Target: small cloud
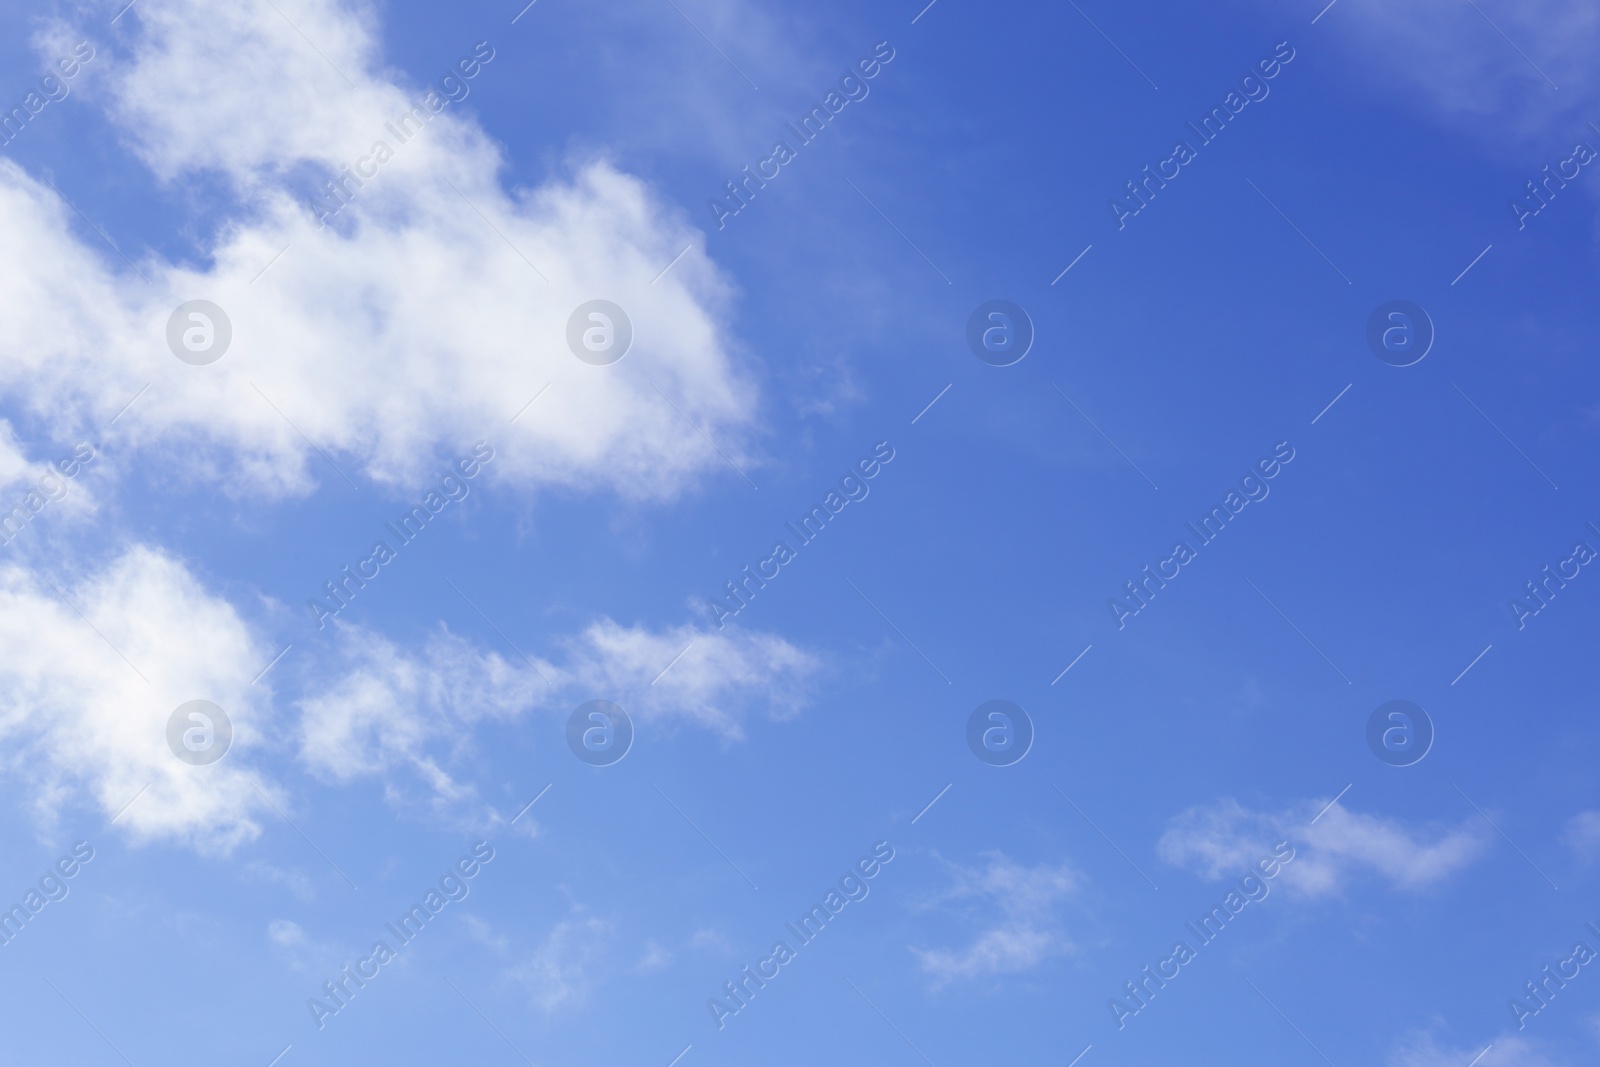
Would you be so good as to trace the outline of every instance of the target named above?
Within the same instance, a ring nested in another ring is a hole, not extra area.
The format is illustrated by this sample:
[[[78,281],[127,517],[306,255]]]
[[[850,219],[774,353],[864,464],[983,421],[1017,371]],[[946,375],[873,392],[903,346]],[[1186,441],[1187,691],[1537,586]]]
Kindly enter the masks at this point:
[[[304,946],[307,942],[303,928],[293,921],[285,919],[274,919],[268,925],[267,932],[270,940],[275,944],[284,948],[291,948]]]
[[[509,951],[509,940],[503,935],[496,933],[491,925],[476,915],[469,914],[462,917],[470,937],[493,950],[498,955],[505,956]]]
[[[712,952],[725,955],[732,952],[732,945],[721,932],[707,928],[695,932],[690,939],[690,946],[696,950]]]
[[[1412,827],[1398,820],[1353,812],[1337,803],[1318,815],[1327,800],[1310,800],[1281,811],[1249,810],[1230,797],[1208,806],[1191,808],[1170,821],[1156,848],[1165,862],[1189,869],[1210,881],[1234,879],[1271,854],[1275,844],[1288,840],[1296,850],[1296,858],[1283,868],[1282,882],[1308,896],[1339,893],[1351,880],[1362,875],[1375,876],[1402,890],[1418,891],[1437,885],[1478,859],[1488,845],[1489,831],[1476,817],[1450,827]]]
[[[1562,842],[1572,851],[1580,862],[1588,864],[1600,858],[1600,811],[1584,811],[1570,819],[1564,828],[1561,837]]]
[[[1592,97],[1595,79],[1591,58],[1600,42],[1600,10],[1582,0],[1529,0],[1495,7],[1491,24],[1481,10],[1449,0],[1414,0],[1404,5],[1371,0],[1340,4],[1318,27],[1335,35],[1345,50],[1363,57],[1358,76],[1384,90],[1402,89],[1394,98],[1498,147],[1504,138],[1566,146],[1568,137],[1583,132],[1583,101]]]
[[[315,897],[315,887],[310,878],[302,871],[282,868],[258,860],[249,862],[244,868],[245,875],[251,880],[274,882],[281,884],[300,902],[311,902]]]
[[[641,973],[649,973],[663,969],[670,965],[673,959],[671,952],[652,939],[646,943],[645,952],[636,965],[635,969]]]
[[[611,925],[597,918],[574,915],[557,923],[528,960],[510,972],[510,976],[525,987],[533,1004],[547,1014],[559,1008],[574,1008],[584,1003],[599,981],[596,972],[611,934]]]
[[[1477,1067],[1577,1067],[1573,1061],[1550,1058],[1534,1043],[1514,1035],[1500,1035],[1491,1042],[1486,1040],[1477,1046],[1442,1046],[1431,1033],[1417,1031],[1406,1034],[1390,1052],[1387,1060],[1389,1067],[1460,1067],[1471,1062]]]
[[[1055,911],[1057,905],[1077,888],[1077,878],[1066,865],[1025,867],[996,852],[986,853],[987,866],[975,869],[952,864],[953,886],[935,900],[934,904],[956,905],[988,926],[964,949],[912,949],[924,972],[932,977],[936,988],[954,981],[1029,971],[1073,948],[1060,930]]]
[[[477,728],[487,723],[508,723],[531,713],[567,715],[581,694],[610,693],[639,721],[672,719],[707,728],[732,741],[743,736],[742,719],[758,707],[774,719],[795,716],[807,698],[809,678],[821,668],[820,659],[777,636],[746,630],[719,632],[689,624],[657,630],[600,619],[558,643],[562,653],[556,660],[510,660],[439,626],[419,649],[407,648],[361,626],[334,622],[334,662],[328,681],[301,701],[300,752],[302,760],[322,779],[344,785],[363,778],[383,778],[391,798],[413,797],[440,810],[479,804],[475,787],[461,778],[472,760]]]

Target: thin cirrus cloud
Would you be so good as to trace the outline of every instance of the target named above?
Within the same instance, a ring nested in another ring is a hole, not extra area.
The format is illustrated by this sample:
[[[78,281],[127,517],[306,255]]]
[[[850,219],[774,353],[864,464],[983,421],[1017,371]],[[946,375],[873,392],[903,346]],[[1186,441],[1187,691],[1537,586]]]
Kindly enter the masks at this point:
[[[611,970],[609,958],[615,932],[614,924],[587,913],[582,907],[572,907],[566,916],[556,921],[531,949],[518,948],[509,935],[474,915],[465,916],[470,936],[506,962],[501,972],[506,980],[522,989],[531,1005],[546,1015],[582,1007]],[[651,940],[647,957],[638,967],[642,971],[665,965],[664,949]]]
[[[266,4],[219,9],[180,0],[151,0],[128,18],[139,28],[80,94],[116,120],[131,154],[163,181],[222,182],[237,197],[233,219],[212,238],[202,267],[146,256],[125,264],[44,181],[8,161],[0,165],[0,313],[12,324],[0,346],[0,391],[61,433],[91,435],[159,456],[185,475],[246,495],[295,495],[332,476],[306,441],[371,479],[402,491],[476,439],[505,446],[490,476],[517,485],[606,489],[640,499],[671,499],[709,470],[736,479],[707,438],[740,467],[748,463],[758,402],[753,377],[726,327],[731,290],[718,268],[694,248],[663,275],[661,270],[702,236],[638,180],[603,162],[589,161],[535,189],[508,190],[501,185],[502,151],[460,106],[448,106],[403,144],[385,128],[428,92],[379,73],[371,28],[362,17],[328,0],[285,3],[285,14],[338,63],[338,71]],[[577,305],[600,297],[622,304],[634,326],[633,351],[616,367],[582,365],[566,347],[566,322]],[[190,367],[166,351],[166,321],[180,302],[199,298],[219,304],[232,324],[231,346],[214,365]],[[324,229],[305,208],[305,192],[368,153],[380,138],[396,153]],[[547,385],[552,394],[524,418],[510,419]],[[135,407],[108,430],[111,419],[148,384]],[[476,77],[494,77],[492,60]]]
[[[1399,820],[1354,812],[1336,803],[1319,813],[1326,801],[1311,800],[1280,810],[1251,810],[1229,797],[1206,806],[1192,808],[1172,819],[1156,845],[1159,856],[1168,863],[1194,871],[1207,880],[1227,880],[1246,873],[1280,841],[1288,840],[1298,852],[1294,860],[1283,867],[1280,881],[1307,897],[1339,894],[1360,877],[1376,878],[1399,890],[1418,891],[1431,888],[1464,869],[1482,855],[1489,842],[1489,830],[1472,818],[1452,827],[1412,827]]]

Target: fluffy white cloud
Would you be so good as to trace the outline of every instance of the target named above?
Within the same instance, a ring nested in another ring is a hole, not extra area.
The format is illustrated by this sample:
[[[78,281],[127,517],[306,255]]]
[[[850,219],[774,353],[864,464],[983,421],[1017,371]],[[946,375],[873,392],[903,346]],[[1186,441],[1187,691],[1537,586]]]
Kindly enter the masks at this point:
[[[319,0],[275,0],[271,3],[217,6],[198,0],[162,0],[156,4],[141,3],[129,15],[125,29],[133,35],[131,62],[112,61],[109,109],[142,160],[164,179],[191,171],[215,169],[245,184],[260,180],[305,159],[331,164],[347,163],[349,150],[364,145],[372,130],[406,104],[405,94],[380,68],[373,13]]]
[[[0,734],[8,771],[31,791],[38,820],[47,828],[82,808],[73,801],[85,793],[106,820],[118,814],[117,826],[138,838],[173,837],[220,850],[261,832],[254,816],[267,806],[257,788],[267,788],[247,763],[270,715],[270,693],[249,683],[271,656],[227,602],[206,591],[181,563],[152,549],[136,546],[99,571],[73,580],[12,564],[0,568],[0,714]],[[204,698],[223,707],[233,723],[233,746],[219,763],[193,767],[177,759],[166,743],[167,720],[178,704]]]
[[[1067,866],[1042,864],[1028,868],[997,852],[985,854],[986,864],[978,869],[951,864],[954,885],[938,898],[938,903],[956,905],[984,927],[971,943],[960,949],[911,949],[925,973],[941,986],[949,982],[1028,971],[1072,948],[1061,932],[1055,906],[1076,889],[1077,879]]]
[[[73,578],[11,562],[0,571],[0,733],[5,767],[30,790],[39,820],[46,828],[82,808],[83,799],[139,839],[170,837],[220,851],[257,836],[274,787],[249,762],[276,717],[269,679],[251,683],[275,653],[225,599],[207,590],[182,563],[150,547],[136,546],[97,572]],[[742,717],[758,706],[778,715],[793,712],[817,661],[780,638],[749,632],[706,633],[687,626],[658,633],[601,620],[567,642],[559,662],[509,660],[440,629],[417,651],[406,650],[374,633],[341,624],[332,654],[312,666],[300,706],[299,755],[307,768],[336,784],[379,777],[394,799],[419,779],[429,802],[441,810],[476,798],[475,790],[452,777],[485,719],[506,721],[534,710],[564,713],[597,694],[623,703],[640,724],[682,719],[736,737]],[[177,759],[166,743],[167,720],[179,703],[202,698],[221,705],[233,722],[233,746],[220,762],[196,768]],[[687,644],[690,651],[661,673]]]
[[[1353,878],[1373,874],[1398,889],[1421,890],[1439,883],[1478,859],[1488,845],[1490,832],[1475,816],[1449,828],[1411,828],[1398,820],[1356,813],[1336,803],[1312,822],[1328,800],[1311,800],[1280,811],[1249,810],[1230,797],[1209,806],[1192,808],[1172,820],[1156,846],[1161,857],[1173,865],[1190,868],[1209,880],[1235,879],[1272,851],[1273,844],[1288,839],[1298,854],[1279,876],[1284,884],[1312,897],[1340,892]]]
[[[116,257],[44,180],[0,159],[0,403],[57,439],[86,439],[149,471],[265,498],[306,491],[334,476],[319,453],[407,498],[479,438],[497,448],[484,476],[514,490],[554,486],[660,500],[677,495],[709,469],[733,479],[718,450],[745,465],[757,406],[753,382],[725,328],[730,287],[701,251],[701,236],[638,181],[603,162],[579,162],[539,189],[503,188],[501,151],[464,111],[384,70],[369,9],[332,0],[283,0],[218,9],[194,0],[141,0],[73,90],[109,112],[133,157],[159,177],[229,201],[233,215],[194,264]],[[45,584],[55,564],[0,569],[0,736],[44,815],[84,790],[109,817],[138,796],[116,825],[142,837],[170,836],[221,849],[254,836],[271,787],[246,762],[272,713],[270,683],[248,684],[276,652],[180,563],[154,547],[135,547],[95,574],[59,581],[90,627]],[[351,627],[307,674],[298,750],[308,768],[334,783],[379,776],[396,793],[419,777],[436,806],[474,798],[454,767],[479,723],[602,696],[622,702],[639,721],[687,720],[735,740],[757,689],[770,715],[795,713],[817,662],[778,637],[684,626],[654,631],[603,620],[552,648],[536,668],[441,633],[417,650]],[[167,752],[162,727],[176,704],[203,696],[233,716],[236,750],[215,766],[190,768]],[[602,368],[579,361],[566,346],[566,323],[576,305],[600,297],[626,307],[635,337],[624,361]],[[180,362],[167,348],[167,322],[177,303],[201,297],[224,307],[233,333],[226,355],[207,367]],[[324,228],[306,210],[307,175],[334,177],[383,139],[393,154]],[[42,462],[0,421],[0,491],[23,493]],[[403,143],[385,125],[420,102],[427,124]],[[42,53],[77,39],[56,24],[36,39]]]
[[[146,258],[134,274],[92,234],[80,240],[72,208],[9,160],[0,164],[0,313],[9,325],[0,345],[0,395],[83,433],[101,427],[148,383],[149,390],[108,437],[189,477],[213,480],[238,493],[298,493],[332,476],[305,439],[355,473],[404,489],[481,437],[501,447],[490,476],[518,485],[608,489],[639,498],[670,498],[707,468],[735,477],[700,433],[745,465],[756,393],[723,327],[729,288],[701,251],[693,250],[657,281],[659,271],[700,236],[634,179],[603,163],[576,164],[569,179],[510,193],[499,184],[500,151],[464,112],[446,108],[403,144],[385,126],[425,96],[377,73],[371,31],[333,0],[283,0],[283,12],[351,78],[353,89],[268,4],[228,8],[184,0],[146,0],[128,18],[140,27],[103,100],[144,162],[162,177],[201,181],[218,172],[247,196],[197,267]],[[577,305],[597,297],[623,305],[634,324],[633,349],[620,364],[599,368],[578,361],[566,344],[566,323]],[[197,297],[218,303],[231,320],[232,344],[219,362],[201,368],[178,361],[166,347],[167,320],[179,303]],[[328,226],[320,230],[303,203],[307,173],[337,177],[337,167],[370,155],[380,139],[394,152]],[[512,424],[513,414],[548,385],[550,393]],[[476,77],[494,77],[492,60]]]

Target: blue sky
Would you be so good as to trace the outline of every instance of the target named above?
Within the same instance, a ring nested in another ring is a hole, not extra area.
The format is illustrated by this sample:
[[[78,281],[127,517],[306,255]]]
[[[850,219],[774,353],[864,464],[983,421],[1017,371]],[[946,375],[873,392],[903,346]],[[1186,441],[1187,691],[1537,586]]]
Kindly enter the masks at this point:
[[[1374,1063],[1397,1067],[1570,1067],[1600,1050],[1599,796],[1594,785],[1597,583],[1596,176],[1600,15],[1577,3],[1103,5],[827,4],[781,10],[732,0],[449,5],[144,0],[3,10],[0,340],[0,648],[0,886],[5,1062],[135,1063],[747,1063]],[[1021,361],[997,367],[968,348],[969,317],[996,299],[1021,307],[1035,336]],[[1032,746],[1009,766],[969,749],[969,718],[997,699],[1029,716]],[[568,720],[592,700],[624,709],[634,740],[619,761],[573,751]],[[1435,736],[1419,762],[1368,745],[1369,719],[1396,699],[1423,708]],[[1396,299],[1422,309],[1434,341],[1416,363],[1369,347],[1369,319]],[[597,299],[622,309],[633,337],[622,357],[579,358],[568,328]],[[730,216],[725,184],[770,159],[767,182]],[[832,117],[808,144],[791,127],[817,107]],[[1208,144],[1190,127],[1219,107],[1230,118]],[[1165,172],[1134,215],[1125,183]],[[790,928],[817,906],[828,921],[811,941]],[[818,507],[827,524],[807,541],[792,529]],[[739,606],[725,583],[768,575]]]

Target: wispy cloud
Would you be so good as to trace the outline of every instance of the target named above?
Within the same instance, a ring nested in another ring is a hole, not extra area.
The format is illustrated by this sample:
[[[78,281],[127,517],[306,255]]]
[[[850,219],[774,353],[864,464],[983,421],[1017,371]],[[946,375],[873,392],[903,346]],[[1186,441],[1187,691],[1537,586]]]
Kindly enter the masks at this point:
[[[1471,3],[1454,0],[1416,0],[1402,5],[1375,0],[1343,0],[1318,23],[1318,31],[1346,44],[1362,60],[1346,68],[1388,90],[1386,101],[1424,110],[1502,152],[1507,137],[1524,143],[1556,138],[1549,148],[1571,148],[1570,137],[1587,135],[1582,122],[1598,81],[1592,59],[1600,45],[1600,8],[1583,0],[1481,0]]]
[[[1600,859],[1600,811],[1587,810],[1579,813],[1571,818],[1564,827],[1560,839],[1582,864],[1591,864]]]
[[[600,970],[612,932],[612,926],[605,921],[575,912],[554,925],[526,961],[511,969],[510,976],[524,987],[532,1004],[547,1014],[560,1009],[574,1009],[584,1004],[602,979]]]
[[[1281,876],[1285,885],[1308,896],[1337,894],[1362,877],[1374,877],[1400,890],[1419,891],[1436,885],[1473,863],[1487,848],[1492,830],[1474,816],[1452,826],[1411,826],[1399,820],[1354,812],[1341,804],[1331,806],[1312,822],[1327,800],[1311,800],[1278,810],[1249,810],[1230,797],[1207,806],[1192,808],[1171,820],[1157,845],[1158,854],[1168,863],[1190,869],[1209,880],[1235,878],[1279,842],[1288,839],[1300,854]]]
[[[1062,929],[1056,907],[1077,888],[1077,878],[1066,865],[1023,866],[997,852],[985,853],[983,867],[949,866],[953,884],[931,903],[957,914],[963,926],[980,928],[974,940],[960,948],[912,948],[912,953],[937,987],[958,981],[1029,971],[1072,949]]]
[[[1466,1067],[1469,1063],[1476,1067],[1578,1067],[1579,1060],[1552,1056],[1538,1043],[1517,1036],[1503,1034],[1485,1040],[1475,1048],[1468,1045],[1442,1045],[1431,1032],[1417,1031],[1403,1036],[1390,1051],[1387,1060],[1388,1067]]]
[[[638,721],[682,721],[713,730],[731,740],[741,736],[743,717],[759,710],[780,717],[795,714],[804,701],[810,676],[820,667],[816,657],[775,636],[744,630],[709,631],[688,624],[657,631],[602,619],[560,643],[554,659],[502,655],[439,627],[419,649],[408,649],[368,629],[336,623],[336,654],[320,671],[323,679],[300,702],[300,750],[303,761],[327,780],[341,782],[377,777],[397,801],[413,791],[408,783],[420,783],[425,802],[441,808],[473,801],[475,791],[457,777],[473,751],[478,726],[534,713],[565,715],[594,693],[606,693]]]

